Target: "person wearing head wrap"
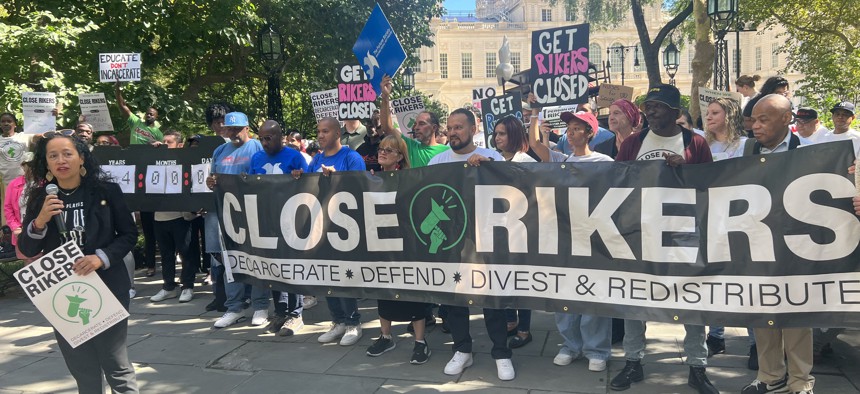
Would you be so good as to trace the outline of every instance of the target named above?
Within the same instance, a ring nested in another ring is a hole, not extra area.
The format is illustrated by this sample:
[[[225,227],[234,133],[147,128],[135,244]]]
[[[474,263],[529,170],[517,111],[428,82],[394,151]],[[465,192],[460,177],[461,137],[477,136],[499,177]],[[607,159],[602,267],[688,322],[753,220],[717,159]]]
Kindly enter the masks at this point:
[[[622,142],[635,131],[635,129],[642,121],[641,113],[634,103],[626,99],[618,99],[612,103],[610,107],[609,122],[609,128],[614,134],[614,136],[596,145],[594,151],[601,153],[614,158],[617,154]]]

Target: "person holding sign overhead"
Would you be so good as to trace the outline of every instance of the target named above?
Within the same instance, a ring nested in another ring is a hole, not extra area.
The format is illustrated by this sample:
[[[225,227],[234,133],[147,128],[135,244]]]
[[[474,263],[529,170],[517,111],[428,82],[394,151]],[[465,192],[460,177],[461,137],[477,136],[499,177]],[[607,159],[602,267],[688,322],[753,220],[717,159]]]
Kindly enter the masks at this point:
[[[150,107],[146,110],[143,121],[133,113],[122,96],[121,85],[118,80],[115,85],[115,89],[116,99],[121,113],[123,117],[128,123],[130,130],[130,144],[149,144],[155,146],[160,146],[163,138],[163,134],[155,123],[158,118],[158,112],[156,108]]]
[[[96,273],[127,311],[129,307],[130,280],[123,258],[131,251],[137,239],[137,230],[119,186],[111,182],[90,153],[88,146],[82,140],[59,133],[46,133],[36,146],[32,174],[35,184],[46,186],[34,188],[29,195],[24,223],[25,229],[20,236],[18,246],[22,255],[30,257],[49,253],[67,241],[75,241],[86,256],[76,261],[73,267],[75,273],[83,276]],[[75,379],[80,393],[103,393],[102,374],[115,393],[138,393],[136,375],[127,355],[127,318],[74,349],[55,329],[55,335],[68,368]],[[48,194],[49,188],[57,188],[59,193]]]

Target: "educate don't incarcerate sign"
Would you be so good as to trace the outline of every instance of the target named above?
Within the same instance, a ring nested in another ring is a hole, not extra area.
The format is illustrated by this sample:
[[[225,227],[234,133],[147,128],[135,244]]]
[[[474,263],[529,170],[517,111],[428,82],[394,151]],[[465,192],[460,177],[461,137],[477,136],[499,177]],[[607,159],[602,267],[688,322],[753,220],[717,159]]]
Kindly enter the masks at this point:
[[[534,93],[540,106],[550,105],[577,104],[586,102],[588,97],[588,81],[587,77],[589,64],[588,58],[589,24],[582,24],[557,28],[536,31],[532,33],[532,54],[530,76],[532,87],[531,92]]]
[[[140,81],[141,77],[141,58],[140,53],[104,53],[99,55],[99,82],[134,81]]]

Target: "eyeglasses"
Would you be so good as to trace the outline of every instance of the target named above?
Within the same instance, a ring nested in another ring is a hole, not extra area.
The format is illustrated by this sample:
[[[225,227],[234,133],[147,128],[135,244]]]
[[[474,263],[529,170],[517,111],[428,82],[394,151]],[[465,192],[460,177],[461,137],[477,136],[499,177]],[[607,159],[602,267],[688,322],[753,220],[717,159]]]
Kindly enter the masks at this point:
[[[395,149],[387,148],[379,148],[378,151],[380,153],[391,154],[395,153],[400,154],[400,151]]]
[[[52,131],[48,131],[44,133],[43,132],[43,137],[48,138],[58,135],[66,136],[68,137],[73,135],[74,134],[74,130],[68,129],[62,129],[64,130]]]

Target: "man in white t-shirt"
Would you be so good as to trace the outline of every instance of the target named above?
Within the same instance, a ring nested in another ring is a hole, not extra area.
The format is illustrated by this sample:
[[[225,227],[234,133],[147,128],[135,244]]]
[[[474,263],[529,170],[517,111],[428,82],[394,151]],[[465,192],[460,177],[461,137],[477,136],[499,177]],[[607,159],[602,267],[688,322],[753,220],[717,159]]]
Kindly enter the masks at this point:
[[[796,124],[796,131],[799,136],[808,140],[813,143],[817,143],[819,138],[829,131],[826,127],[822,125],[818,118],[818,113],[814,109],[808,108],[799,108],[796,112],[794,116]]]
[[[831,109],[831,113],[834,129],[819,137],[816,142],[821,143],[831,142],[835,141],[852,140],[855,153],[860,152],[860,132],[850,127],[855,118],[855,105],[850,102],[840,102]]]
[[[467,161],[473,164],[478,164],[479,157],[483,161],[505,161],[497,151],[475,146],[473,136],[477,128],[474,114],[469,110],[461,108],[450,113],[447,122],[447,126],[450,150],[439,153],[430,160],[428,165]],[[451,332],[455,354],[445,367],[444,373],[450,375],[459,375],[466,368],[472,365],[472,339],[470,335],[469,320],[469,308],[461,306],[447,306],[447,314],[446,321]],[[496,361],[498,376],[500,380],[512,380],[516,376],[511,359],[512,352],[507,343],[507,321],[504,309],[492,309],[484,308],[484,319],[488,334],[493,343],[491,354]]]

